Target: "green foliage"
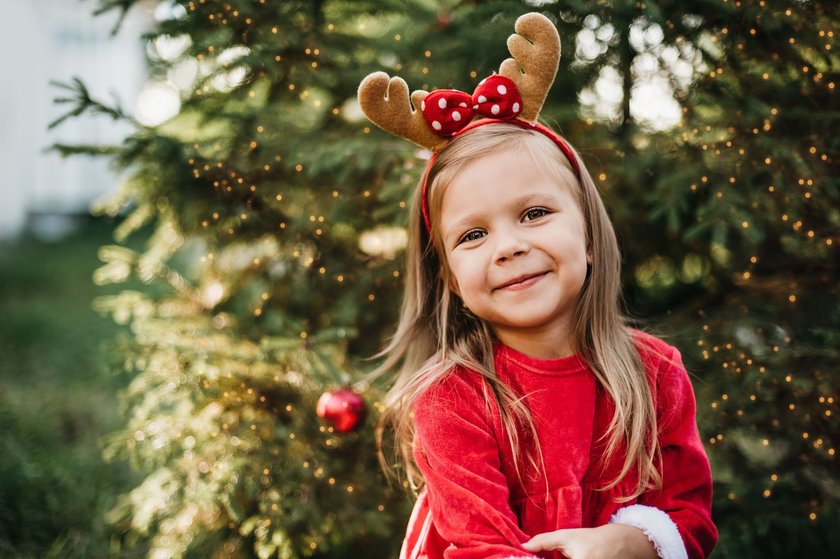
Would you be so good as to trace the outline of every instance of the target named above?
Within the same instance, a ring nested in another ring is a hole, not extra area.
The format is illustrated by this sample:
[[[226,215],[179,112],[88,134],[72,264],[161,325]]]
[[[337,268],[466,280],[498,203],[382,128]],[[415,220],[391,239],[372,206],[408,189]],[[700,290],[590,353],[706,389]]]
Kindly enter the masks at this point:
[[[527,2],[313,2],[184,0],[146,36],[153,46],[165,37],[188,37],[182,55],[151,60],[153,77],[195,68],[194,79],[182,89],[180,114],[155,128],[141,126],[119,146],[60,148],[64,152],[108,153],[132,175],[101,213],[129,212],[116,237],[121,245],[141,226],[154,230],[144,248],[102,247],[97,283],[140,279],[147,287],[100,300],[99,308],[132,328],[134,346],[124,356],[134,380],[125,394],[127,423],[108,443],[109,456],[130,459],[148,476],[115,507],[111,519],[162,556],[393,557],[401,537],[409,502],[380,478],[371,432],[380,388],[360,382],[373,354],[391,333],[399,302],[401,238],[410,195],[424,162],[412,147],[359,121],[354,99],[359,79],[374,69],[402,75],[413,88],[457,87],[468,91],[506,57],[504,38]],[[721,528],[720,556],[785,556],[791,552],[776,540],[801,542],[797,550],[820,556],[837,541],[836,428],[838,385],[833,377],[840,312],[837,301],[838,151],[835,91],[838,61],[830,45],[838,19],[836,2],[666,1],[656,2],[564,2],[542,6],[560,28],[565,57],[542,115],[574,142],[603,192],[623,246],[626,294],[632,312],[660,323],[696,375],[701,434],[707,440],[716,480],[715,518]],[[643,59],[654,60],[684,112],[679,127],[658,131],[635,118],[629,102]],[[319,426],[312,414],[319,392],[355,381],[374,409],[373,420],[355,435],[340,437]],[[578,105],[606,68],[620,76],[623,98],[608,116]],[[76,85],[74,116],[88,110],[129,120]],[[591,31],[598,50],[588,58],[575,56],[580,29]],[[101,9],[129,10],[131,0],[102,0]],[[687,81],[674,69],[679,62],[696,70]]]
[[[102,223],[86,223],[82,230],[59,244],[46,244],[29,237],[0,248],[0,354],[0,489],[0,557],[30,558],[127,557],[121,551],[120,535],[105,523],[104,514],[114,505],[117,493],[128,490],[138,480],[124,464],[108,464],[102,459],[99,438],[121,425],[115,396],[125,379],[108,371],[124,349],[118,346],[118,327],[91,309],[95,288],[90,282],[90,275],[95,266],[95,247],[107,239],[110,228]]]

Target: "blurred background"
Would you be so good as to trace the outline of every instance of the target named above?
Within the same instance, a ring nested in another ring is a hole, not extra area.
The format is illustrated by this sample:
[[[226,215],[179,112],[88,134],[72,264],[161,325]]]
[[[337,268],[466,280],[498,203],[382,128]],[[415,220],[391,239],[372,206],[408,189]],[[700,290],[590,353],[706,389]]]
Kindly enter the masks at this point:
[[[118,35],[111,34],[118,20],[116,12],[93,18],[94,3],[69,0],[0,1],[6,25],[0,40],[4,85],[0,90],[0,164],[8,172],[0,188],[0,397],[0,557],[107,557],[113,536],[104,519],[116,496],[138,480],[127,464],[106,464],[102,456],[101,439],[125,423],[119,412],[118,391],[125,386],[125,378],[114,372],[119,356],[108,344],[115,343],[119,327],[111,320],[93,311],[92,299],[103,292],[92,283],[98,247],[110,241],[114,223],[94,218],[88,211],[93,200],[113,190],[121,174],[102,158],[64,158],[48,149],[55,142],[98,144],[117,142],[132,131],[129,125],[109,119],[81,118],[69,122],[60,130],[49,130],[47,126],[65,111],[52,101],[63,92],[50,82],[68,82],[79,76],[95,94],[119,101],[133,110],[149,74],[141,34],[153,26],[153,4],[131,12]]]
[[[837,27],[840,15],[837,2],[800,0],[571,1],[317,0],[1,0],[4,86],[0,92],[0,268],[0,557],[397,557],[412,499],[406,488],[383,479],[373,433],[386,383],[367,382],[373,355],[392,335],[400,299],[406,222],[413,190],[429,154],[378,130],[363,118],[354,97],[360,79],[374,70],[404,77],[412,89],[473,88],[508,56],[505,43],[517,16],[536,9],[553,20],[561,33],[564,58],[541,117],[576,145],[601,190],[622,244],[627,312],[681,350],[697,392],[699,424],[715,477],[714,517],[722,535],[714,557],[828,557],[840,543],[840,490],[836,456],[840,346],[837,243],[840,220]]]

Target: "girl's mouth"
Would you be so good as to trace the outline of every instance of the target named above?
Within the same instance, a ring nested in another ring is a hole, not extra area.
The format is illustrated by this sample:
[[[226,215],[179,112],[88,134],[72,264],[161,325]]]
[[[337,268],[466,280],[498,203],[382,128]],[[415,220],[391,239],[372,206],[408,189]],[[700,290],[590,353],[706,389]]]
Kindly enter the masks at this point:
[[[535,274],[528,274],[520,276],[499,286],[494,290],[508,290],[515,291],[527,289],[527,288],[536,283],[545,276],[548,272],[543,272]]]

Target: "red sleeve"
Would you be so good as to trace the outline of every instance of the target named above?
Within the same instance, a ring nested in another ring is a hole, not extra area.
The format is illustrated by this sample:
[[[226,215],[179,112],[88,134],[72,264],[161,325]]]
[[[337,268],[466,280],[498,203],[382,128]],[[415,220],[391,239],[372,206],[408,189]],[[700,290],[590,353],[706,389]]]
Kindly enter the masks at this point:
[[[519,529],[517,518],[510,507],[507,480],[501,469],[500,452],[492,422],[484,403],[480,383],[484,381],[470,382],[462,378],[466,373],[457,369],[443,381],[421,395],[414,405],[415,437],[414,457],[425,478],[431,512],[435,528],[443,538],[452,544],[444,553],[445,559],[491,559],[511,557],[534,557],[521,549],[520,544],[531,538]]]
[[[696,423],[696,404],[692,386],[678,350],[658,340],[653,352],[661,360],[656,374],[655,387],[655,397],[662,462],[662,490],[646,492],[639,499],[640,503],[658,508],[667,513],[676,525],[684,543],[689,559],[703,559],[709,556],[717,541],[717,530],[711,519],[712,493],[712,482],[710,464],[702,443]]]

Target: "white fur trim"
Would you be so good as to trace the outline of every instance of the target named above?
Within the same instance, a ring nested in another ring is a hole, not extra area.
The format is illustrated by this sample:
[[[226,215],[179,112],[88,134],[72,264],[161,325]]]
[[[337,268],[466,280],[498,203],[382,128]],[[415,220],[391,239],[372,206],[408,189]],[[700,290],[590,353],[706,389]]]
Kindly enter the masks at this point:
[[[688,559],[684,543],[676,525],[667,513],[655,507],[637,504],[619,509],[611,518],[609,523],[618,523],[633,526],[640,529],[654,545],[657,554],[660,559]]]

